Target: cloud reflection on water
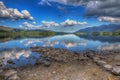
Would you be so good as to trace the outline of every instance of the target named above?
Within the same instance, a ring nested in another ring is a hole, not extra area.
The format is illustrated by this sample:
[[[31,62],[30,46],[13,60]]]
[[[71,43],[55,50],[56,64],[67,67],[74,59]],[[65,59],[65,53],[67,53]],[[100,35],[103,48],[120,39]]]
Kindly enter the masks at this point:
[[[25,46],[31,46],[29,45],[36,46],[38,45],[39,47],[38,43],[39,44],[42,44],[40,46],[42,47],[53,47],[59,45],[61,45],[67,48],[75,47],[80,45],[85,46],[86,46],[86,42],[84,40],[80,40],[79,37],[78,37],[74,35],[66,35],[62,36],[58,36],[46,38],[38,39],[27,39],[23,42],[24,41],[19,41],[23,43],[24,43]]]
[[[110,44],[98,46],[98,48],[96,49],[101,50],[120,50],[120,44],[117,43],[113,44],[112,43]]]
[[[105,47],[106,48],[101,48],[103,47],[109,44],[109,46],[111,46],[110,44],[120,44],[119,39],[120,38],[112,37],[103,37],[99,36],[101,37],[97,36],[91,37],[89,35],[81,36],[83,37],[79,36],[79,37],[73,34],[67,34],[65,35],[58,35],[49,37],[39,38],[30,38],[13,40],[6,42],[0,43],[0,47],[1,51],[3,49],[20,48],[25,49],[27,48],[28,49],[31,47],[37,46],[42,47],[46,47],[61,48],[75,51],[79,51],[88,49],[97,50],[103,50],[107,48]],[[101,45],[102,47],[100,47]],[[118,46],[114,46],[116,47]],[[115,48],[117,49],[119,48]]]
[[[39,54],[32,52],[30,51],[32,50],[27,50],[13,49],[14,50],[2,51],[1,50],[0,57],[0,62],[2,62],[3,66],[9,67],[22,66],[29,65],[27,64],[33,65],[35,63],[36,59],[40,57],[40,54]],[[10,61],[10,63],[7,62]]]

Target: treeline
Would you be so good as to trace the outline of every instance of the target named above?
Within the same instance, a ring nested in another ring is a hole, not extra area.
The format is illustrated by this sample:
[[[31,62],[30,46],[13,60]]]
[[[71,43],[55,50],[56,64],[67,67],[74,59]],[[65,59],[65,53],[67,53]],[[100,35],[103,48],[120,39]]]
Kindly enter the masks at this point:
[[[27,30],[21,30],[23,29],[19,30],[9,29],[9,30],[6,28],[0,28],[0,38],[4,38],[9,37],[13,38],[18,37],[24,38],[27,37],[39,37],[48,36],[52,36],[56,34],[55,32],[49,31],[41,31]]]
[[[87,35],[100,36],[120,36],[120,30],[118,30],[114,32],[108,32],[102,31],[104,32],[100,31],[102,32],[93,32],[89,33],[81,32],[77,32],[74,34],[79,35]]]
[[[92,32],[91,35],[96,36],[120,36],[120,30],[113,32]]]

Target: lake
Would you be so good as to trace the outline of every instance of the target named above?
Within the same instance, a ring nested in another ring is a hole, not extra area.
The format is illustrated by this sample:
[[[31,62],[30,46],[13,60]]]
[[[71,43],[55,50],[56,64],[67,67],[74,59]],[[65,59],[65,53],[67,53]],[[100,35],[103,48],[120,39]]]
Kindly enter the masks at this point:
[[[60,48],[69,50],[74,51],[80,51],[89,50],[87,49],[92,50],[100,51],[115,50],[120,50],[120,37],[108,36],[88,36],[90,35],[77,36],[73,34],[68,34],[64,35],[58,35],[49,37],[37,38],[32,38],[16,39],[0,42],[0,51],[1,49],[0,55],[0,59],[3,59],[1,62],[3,61],[4,62],[3,64],[8,67],[13,67],[29,65],[34,65],[37,58],[39,58],[41,55],[37,53],[31,51],[30,48],[31,47],[37,46],[42,47],[47,47]],[[15,64],[10,64],[11,61],[8,60],[12,60],[14,63]],[[44,59],[43,61],[45,61]]]
[[[0,42],[0,50],[9,49],[29,49],[30,47],[37,46],[42,47],[46,47],[61,48],[70,50],[75,51],[80,51],[88,49],[93,50],[119,50],[120,48],[120,37],[106,36],[91,36],[87,35],[81,36],[77,36],[73,34],[68,34],[66,35],[58,35],[50,37],[38,38],[33,38],[19,39],[9,40],[11,41]]]

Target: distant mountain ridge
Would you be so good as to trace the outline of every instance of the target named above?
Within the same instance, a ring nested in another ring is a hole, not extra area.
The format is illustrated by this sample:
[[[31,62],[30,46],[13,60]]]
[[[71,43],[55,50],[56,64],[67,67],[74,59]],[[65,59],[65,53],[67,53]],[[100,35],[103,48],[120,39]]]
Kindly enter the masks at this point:
[[[3,32],[12,32],[10,31],[15,32],[27,31],[31,32],[29,31],[33,32],[31,31],[44,32],[55,32],[57,34],[68,34],[64,32],[57,32],[52,30],[48,30],[36,29],[29,30],[16,28],[12,28],[4,26],[0,26],[0,31]]]
[[[0,26],[0,31],[12,31],[19,32],[24,30],[27,31],[34,31],[47,32],[51,32],[53,31],[47,30],[36,29],[30,30],[22,29],[16,28],[12,28],[4,26]]]
[[[88,32],[86,33],[95,32],[102,32],[106,31],[109,32],[113,32],[119,30],[120,30],[120,25],[116,24],[110,24],[108,25],[103,25],[99,26],[89,27],[84,29],[80,29],[80,30],[76,32]]]

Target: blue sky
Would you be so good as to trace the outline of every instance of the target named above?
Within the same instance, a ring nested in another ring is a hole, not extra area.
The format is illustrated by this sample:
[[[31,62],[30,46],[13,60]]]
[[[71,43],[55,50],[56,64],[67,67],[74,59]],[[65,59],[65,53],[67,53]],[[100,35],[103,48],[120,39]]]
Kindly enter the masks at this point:
[[[0,25],[2,26],[6,26],[14,28],[18,28],[35,29],[45,29],[57,31],[72,32],[76,31],[80,29],[93,26],[97,26],[105,24],[118,23],[120,20],[119,15],[115,14],[116,15],[110,15],[107,13],[103,13],[106,11],[101,11],[103,10],[98,7],[104,6],[103,5],[103,1],[97,0],[94,1],[94,0],[73,0],[0,0],[0,5],[2,5],[0,9]],[[18,11],[12,14],[8,10],[9,8],[13,9],[10,11],[14,11],[14,9],[18,9],[16,10]],[[106,0],[105,4],[106,7],[108,5],[106,4],[111,1]],[[1,13],[1,11],[4,11],[7,10],[7,13]],[[115,2],[110,2],[115,4],[117,3]],[[4,10],[2,6],[6,7]],[[119,0],[115,0],[113,1],[118,1],[119,4]],[[114,5],[111,6],[115,7]],[[22,10],[27,10],[25,11]],[[94,8],[95,7],[97,8]],[[97,11],[98,10],[100,11]]]

